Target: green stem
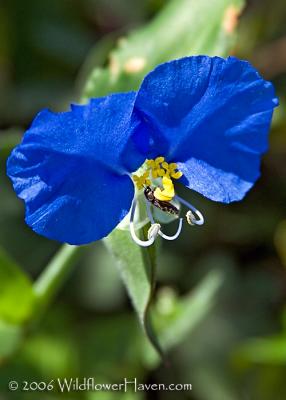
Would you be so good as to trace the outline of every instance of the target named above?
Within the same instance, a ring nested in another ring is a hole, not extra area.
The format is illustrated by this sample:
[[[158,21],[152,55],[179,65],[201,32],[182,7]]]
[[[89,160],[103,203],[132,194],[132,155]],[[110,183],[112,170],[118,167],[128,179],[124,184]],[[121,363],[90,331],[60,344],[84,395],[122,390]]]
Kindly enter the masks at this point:
[[[73,266],[75,265],[83,251],[87,248],[83,246],[82,247],[67,245],[63,245],[46,267],[34,284],[34,290],[36,295],[37,301],[37,314],[42,314],[53,300],[61,286],[70,272]]]

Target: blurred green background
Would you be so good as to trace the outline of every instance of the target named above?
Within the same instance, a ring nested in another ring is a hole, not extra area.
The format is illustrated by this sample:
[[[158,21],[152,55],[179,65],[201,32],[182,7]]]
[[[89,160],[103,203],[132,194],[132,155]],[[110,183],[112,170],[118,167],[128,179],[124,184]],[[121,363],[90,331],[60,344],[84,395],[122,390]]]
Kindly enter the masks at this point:
[[[185,229],[179,240],[163,244],[158,263],[155,314],[171,326],[173,315],[181,306],[179,298],[191,299],[185,322],[170,333],[173,345],[168,354],[168,365],[159,362],[143,335],[112,259],[100,242],[90,246],[75,267],[53,303],[41,320],[23,331],[4,314],[5,305],[1,299],[5,292],[5,265],[13,259],[32,279],[36,278],[60,245],[36,235],[24,224],[24,207],[16,197],[5,174],[5,161],[13,145],[19,142],[22,133],[29,125],[34,115],[42,108],[64,110],[70,102],[79,100],[87,75],[95,65],[107,66],[109,52],[126,33],[144,25],[158,13],[165,4],[165,0],[53,0],[42,2],[34,0],[2,0],[0,4],[0,226],[0,313],[3,319],[0,323],[0,399],[57,399],[64,398],[94,400],[130,399],[257,400],[284,400],[286,396],[286,277],[285,273],[286,261],[286,130],[285,107],[286,63],[286,4],[284,0],[249,0],[240,19],[237,42],[230,53],[251,61],[266,78],[274,82],[281,104],[275,115],[271,137],[271,148],[263,160],[262,177],[243,202],[227,206],[213,203],[194,193],[191,200],[204,214],[207,223],[200,229]],[[143,383],[192,383],[193,392],[111,393],[74,393],[66,394],[48,393],[8,392],[9,380],[48,381],[57,377],[84,377],[94,376],[98,382],[121,382],[124,377],[137,379]],[[20,314],[26,297],[14,287],[14,312]],[[9,267],[14,282],[26,280]],[[216,292],[212,285],[218,277],[222,282]]]

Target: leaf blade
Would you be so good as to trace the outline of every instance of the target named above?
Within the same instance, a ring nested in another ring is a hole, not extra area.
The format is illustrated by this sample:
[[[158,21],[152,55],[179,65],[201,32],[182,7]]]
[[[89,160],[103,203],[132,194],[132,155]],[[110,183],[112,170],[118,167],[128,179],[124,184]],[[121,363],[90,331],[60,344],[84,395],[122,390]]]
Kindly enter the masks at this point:
[[[154,291],[156,258],[156,245],[149,248],[142,248],[133,242],[129,232],[117,229],[112,232],[104,241],[107,248],[113,256],[121,275],[123,281],[125,285],[134,308],[137,314],[142,327],[151,342],[160,355],[162,352],[152,326],[149,313],[153,292]]]

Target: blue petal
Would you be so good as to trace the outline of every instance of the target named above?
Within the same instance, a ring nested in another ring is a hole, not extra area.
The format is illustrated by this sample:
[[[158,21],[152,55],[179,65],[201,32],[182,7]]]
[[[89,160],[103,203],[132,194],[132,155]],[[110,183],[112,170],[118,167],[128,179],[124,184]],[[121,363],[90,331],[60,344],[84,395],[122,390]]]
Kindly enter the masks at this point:
[[[133,135],[138,136],[138,128],[140,124],[131,113],[134,94],[124,94],[96,100],[85,106],[73,106],[70,112],[55,114],[45,110],[37,116],[31,127],[26,133],[21,144],[15,148],[8,159],[7,170],[18,196],[26,202],[26,222],[36,232],[51,239],[72,244],[83,244],[100,239],[110,233],[129,211],[134,193],[134,186],[130,178],[125,172],[136,169],[145,160],[145,155],[141,154],[133,143]],[[132,157],[126,159],[126,152],[130,146],[134,148]]]
[[[149,156],[164,155],[170,161],[178,162],[184,176],[181,181],[188,187],[215,201],[228,202],[240,200],[259,177],[260,157],[268,148],[268,136],[273,110],[278,104],[272,84],[263,80],[255,69],[247,62],[231,57],[224,59],[217,57],[198,56],[185,58],[160,65],[144,79],[136,100],[135,107],[145,118],[153,134],[153,146]]]
[[[52,151],[73,156],[83,156],[102,163],[117,172],[131,172],[135,170],[144,162],[146,154],[142,154],[141,150],[145,148],[144,141],[144,135],[142,131],[142,124],[140,120],[133,111],[134,102],[136,95],[135,91],[127,93],[115,94],[103,98],[93,99],[86,105],[71,105],[71,111],[59,113],[53,113],[48,110],[44,110],[39,113],[33,122],[30,128],[25,134],[22,144],[37,144],[42,148],[46,148]],[[132,154],[128,158],[128,149],[133,148]]]

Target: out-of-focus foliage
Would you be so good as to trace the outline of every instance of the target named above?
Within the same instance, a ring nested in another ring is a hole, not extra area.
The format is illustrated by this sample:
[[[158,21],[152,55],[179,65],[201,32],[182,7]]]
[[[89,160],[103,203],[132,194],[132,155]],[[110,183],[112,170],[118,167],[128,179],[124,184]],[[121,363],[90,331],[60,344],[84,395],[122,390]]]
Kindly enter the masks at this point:
[[[235,36],[236,20],[244,4],[244,0],[213,0],[210,8],[208,1],[204,0],[199,1],[193,0],[177,0],[168,2],[163,11],[151,23],[127,37],[119,39],[118,46],[110,55],[109,67],[103,70],[98,68],[94,69],[85,86],[84,98],[96,97],[110,93],[137,89],[145,74],[161,63],[169,60],[189,55],[205,54],[226,56]]]
[[[168,0],[69,0],[42,2],[34,0],[4,0],[0,6],[0,187],[0,245],[13,261],[9,277],[11,290],[15,291],[16,312],[0,324],[0,396],[5,400],[38,398],[49,399],[68,398],[110,400],[114,398],[129,400],[151,399],[238,400],[245,399],[282,400],[286,397],[285,376],[285,262],[286,145],[285,90],[286,76],[285,47],[286,5],[284,0],[251,0],[240,18],[238,40],[231,53],[250,60],[268,78],[274,81],[282,106],[276,111],[270,144],[270,151],[265,157],[260,181],[243,202],[227,206],[212,204],[194,193],[185,193],[204,213],[207,222],[203,228],[191,230],[186,228],[177,243],[163,244],[158,265],[158,280],[154,310],[158,323],[157,330],[174,345],[168,353],[169,368],[161,364],[141,332],[112,259],[100,243],[89,248],[46,315],[27,331],[20,330],[16,323],[25,320],[29,313],[29,282],[16,268],[17,263],[32,280],[36,278],[59,246],[38,236],[25,227],[23,205],[16,198],[5,175],[5,160],[12,146],[19,141],[20,135],[40,108],[64,109],[68,102],[79,98],[81,88],[92,68],[110,66],[108,55],[120,37],[144,25],[162,9]],[[45,393],[8,392],[7,384],[10,380],[44,381],[63,376],[94,376],[98,382],[121,382],[124,377],[137,379],[141,382],[174,383],[193,383],[193,392],[126,393],[75,393],[68,396]],[[190,325],[178,332],[171,321],[180,321],[180,312],[190,320]],[[191,41],[198,46],[207,31],[210,37],[216,33],[203,26]],[[195,330],[189,329],[197,318],[196,309],[198,303],[206,311]],[[225,276],[218,295],[212,296],[219,276]],[[3,278],[0,272],[0,314],[3,309]],[[237,22],[237,14],[229,13],[229,27]],[[193,298],[186,309],[189,314],[183,314],[181,303]],[[27,294],[19,297],[18,285],[24,285]],[[214,17],[217,13],[210,3],[207,11]],[[177,40],[176,33],[170,30],[165,33]],[[196,295],[197,283],[203,297]],[[8,311],[11,303],[4,307]]]
[[[18,265],[16,265],[0,248],[0,294],[1,292],[0,301],[0,318],[2,321],[6,321],[10,323],[17,323],[25,321],[30,315],[32,311],[34,302],[34,294],[31,282]]]

